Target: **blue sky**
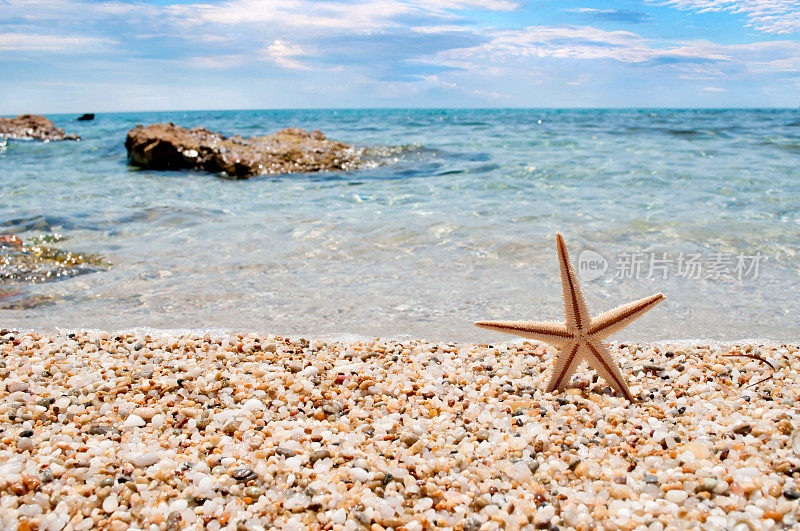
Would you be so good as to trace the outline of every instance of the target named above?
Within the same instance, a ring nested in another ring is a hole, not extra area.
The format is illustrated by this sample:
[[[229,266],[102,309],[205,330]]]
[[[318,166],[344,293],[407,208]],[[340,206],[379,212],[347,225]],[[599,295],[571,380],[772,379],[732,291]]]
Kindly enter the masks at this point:
[[[101,1],[89,0],[0,0],[0,114],[205,109],[341,107],[796,107],[800,102],[800,0],[645,0],[641,1],[457,0],[201,0]]]

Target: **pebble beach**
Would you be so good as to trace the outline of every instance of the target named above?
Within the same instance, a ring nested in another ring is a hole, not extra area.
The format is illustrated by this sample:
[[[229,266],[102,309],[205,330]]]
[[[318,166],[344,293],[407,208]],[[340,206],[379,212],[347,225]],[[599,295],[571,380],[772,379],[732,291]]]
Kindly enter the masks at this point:
[[[581,366],[565,394],[542,392],[556,355],[554,348],[527,341],[478,345],[404,340],[328,340],[255,334],[54,332],[45,333],[4,330],[0,336],[0,526],[4,530],[175,529],[453,529],[471,531],[482,529],[791,529],[800,526],[798,479],[800,472],[800,412],[796,404],[800,375],[795,367],[798,346],[775,344],[609,344],[639,403],[631,404],[616,395],[588,367]]]

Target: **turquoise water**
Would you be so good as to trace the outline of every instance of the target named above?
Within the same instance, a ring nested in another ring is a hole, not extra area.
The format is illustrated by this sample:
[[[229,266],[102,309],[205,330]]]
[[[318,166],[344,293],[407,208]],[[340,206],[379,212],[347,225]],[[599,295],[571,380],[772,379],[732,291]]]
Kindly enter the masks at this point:
[[[560,230],[576,260],[585,248],[598,252],[608,263],[606,274],[583,284],[587,300],[594,313],[661,290],[668,300],[618,336],[622,339],[714,338],[766,337],[783,340],[800,339],[797,316],[800,311],[800,113],[795,110],[300,110],[100,114],[94,122],[75,122],[75,116],[50,116],[58,126],[83,136],[81,143],[8,142],[0,151],[0,231],[27,237],[55,232],[64,235],[60,248],[98,253],[115,265],[105,271],[44,284],[16,286],[28,297],[46,296],[50,303],[17,310],[0,310],[1,325],[28,328],[79,327],[114,329],[133,327],[242,329],[314,336],[344,333],[378,336],[408,335],[447,340],[491,341],[502,337],[473,327],[470,322],[484,318],[560,319],[561,309],[554,236]],[[123,141],[130,127],[162,121],[249,136],[292,126],[323,130],[329,137],[368,148],[373,167],[345,173],[261,177],[241,182],[206,173],[146,171],[128,166]],[[646,261],[667,252],[667,271],[636,275],[619,268],[633,253]],[[679,255],[697,255],[705,268],[698,279],[674,270]],[[739,256],[759,258],[759,271],[737,278],[734,266]],[[720,255],[731,261],[720,279],[710,264]]]

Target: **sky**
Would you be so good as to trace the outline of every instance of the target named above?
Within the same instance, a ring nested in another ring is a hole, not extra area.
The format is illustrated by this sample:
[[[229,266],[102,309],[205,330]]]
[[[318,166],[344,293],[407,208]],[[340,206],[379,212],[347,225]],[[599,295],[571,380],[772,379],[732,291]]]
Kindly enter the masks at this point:
[[[410,107],[793,107],[800,105],[800,0],[528,0],[201,0],[97,1],[93,0],[0,0],[0,114],[222,109]]]

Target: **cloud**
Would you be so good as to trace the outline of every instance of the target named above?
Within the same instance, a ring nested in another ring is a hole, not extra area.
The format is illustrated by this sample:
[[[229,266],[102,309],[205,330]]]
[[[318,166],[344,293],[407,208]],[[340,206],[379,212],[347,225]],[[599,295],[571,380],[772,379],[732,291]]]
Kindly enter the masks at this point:
[[[727,89],[716,87],[702,87],[700,90],[707,93],[722,93],[727,92]]]
[[[0,33],[0,51],[19,51],[83,53],[90,51],[96,52],[105,51],[115,42],[111,39],[76,36],[61,36],[36,33]]]
[[[705,40],[671,42],[645,38],[637,33],[625,31],[610,31],[588,26],[545,27],[538,26],[514,30],[493,31],[489,33],[485,43],[472,47],[446,50],[433,55],[427,60],[435,64],[457,68],[463,71],[496,76],[515,71],[520,76],[524,72],[553,67],[557,60],[569,65],[577,61],[572,68],[580,70],[585,65],[607,62],[640,69],[669,71],[681,79],[742,79],[758,75],[785,77],[800,76],[800,41],[769,41],[746,44],[723,45]],[[564,83],[578,84],[573,78]]]
[[[4,24],[16,20],[32,23],[50,20],[55,20],[61,23],[86,21],[109,17],[151,15],[158,11],[157,7],[144,2],[126,2],[102,1],[98,2],[75,0],[1,0],[0,5]]]
[[[638,11],[611,9],[587,8],[570,8],[563,11],[581,14],[585,15],[590,18],[601,21],[631,23],[635,24],[647,22],[650,18],[650,15],[644,12]]]
[[[544,20],[552,10],[538,10],[539,3],[503,0],[15,0],[0,0],[0,68],[9,80],[18,76],[35,82],[68,78],[120,83],[149,80],[161,87],[184,87],[202,84],[208,93],[239,93],[253,105],[260,105],[265,89],[271,92],[270,105],[360,105],[383,104],[456,105],[466,102],[529,104],[548,94],[553,98],[588,99],[603,83],[626,95],[640,89],[649,98],[653,87],[684,87],[693,96],[711,92],[699,88],[727,87],[730,99],[738,92],[734,80],[749,88],[773,85],[790,86],[800,74],[800,43],[790,40],[721,45],[702,39],[664,38],[673,28],[650,25],[648,15],[638,11],[589,7],[565,9],[580,25],[558,26],[539,23],[520,28],[521,20]],[[778,30],[797,14],[787,13],[788,0],[645,0],[695,12],[705,10],[741,13],[751,25]],[[607,22],[640,25],[622,27],[628,31],[609,31]],[[14,101],[34,101],[19,90],[13,89]],[[208,75],[211,70],[225,71],[225,76]],[[536,99],[529,93],[541,89]],[[524,13],[501,13],[523,9]],[[179,99],[177,106],[190,105]]]
[[[609,60],[627,63],[659,62],[663,63],[729,61],[722,47],[709,46],[705,41],[666,45],[649,40],[636,33],[627,31],[610,31],[588,26],[543,27],[536,26],[516,30],[494,31],[487,43],[475,47],[447,51],[439,56],[443,63],[464,68],[477,68],[481,65],[492,64],[529,58],[545,58],[591,60]]]
[[[285,28],[318,29],[337,30],[370,34],[374,32],[396,27],[398,23],[416,20],[444,20],[457,18],[457,11],[468,9],[495,11],[510,11],[520,7],[518,3],[506,0],[365,0],[353,2],[325,0],[321,1],[307,0],[230,0],[220,3],[176,4],[167,7],[167,11],[174,16],[181,18],[186,25],[206,23],[221,24],[275,24]]]
[[[300,47],[281,40],[275,40],[272,44],[267,47],[265,51],[266,56],[270,59],[277,65],[284,68],[302,70],[309,70],[311,67],[300,60],[307,53]]]
[[[672,7],[685,11],[690,11],[698,13],[719,12],[725,12],[742,15],[747,19],[747,26],[766,33],[785,34],[800,32],[800,1],[795,0],[658,0],[646,0],[648,3]]]

